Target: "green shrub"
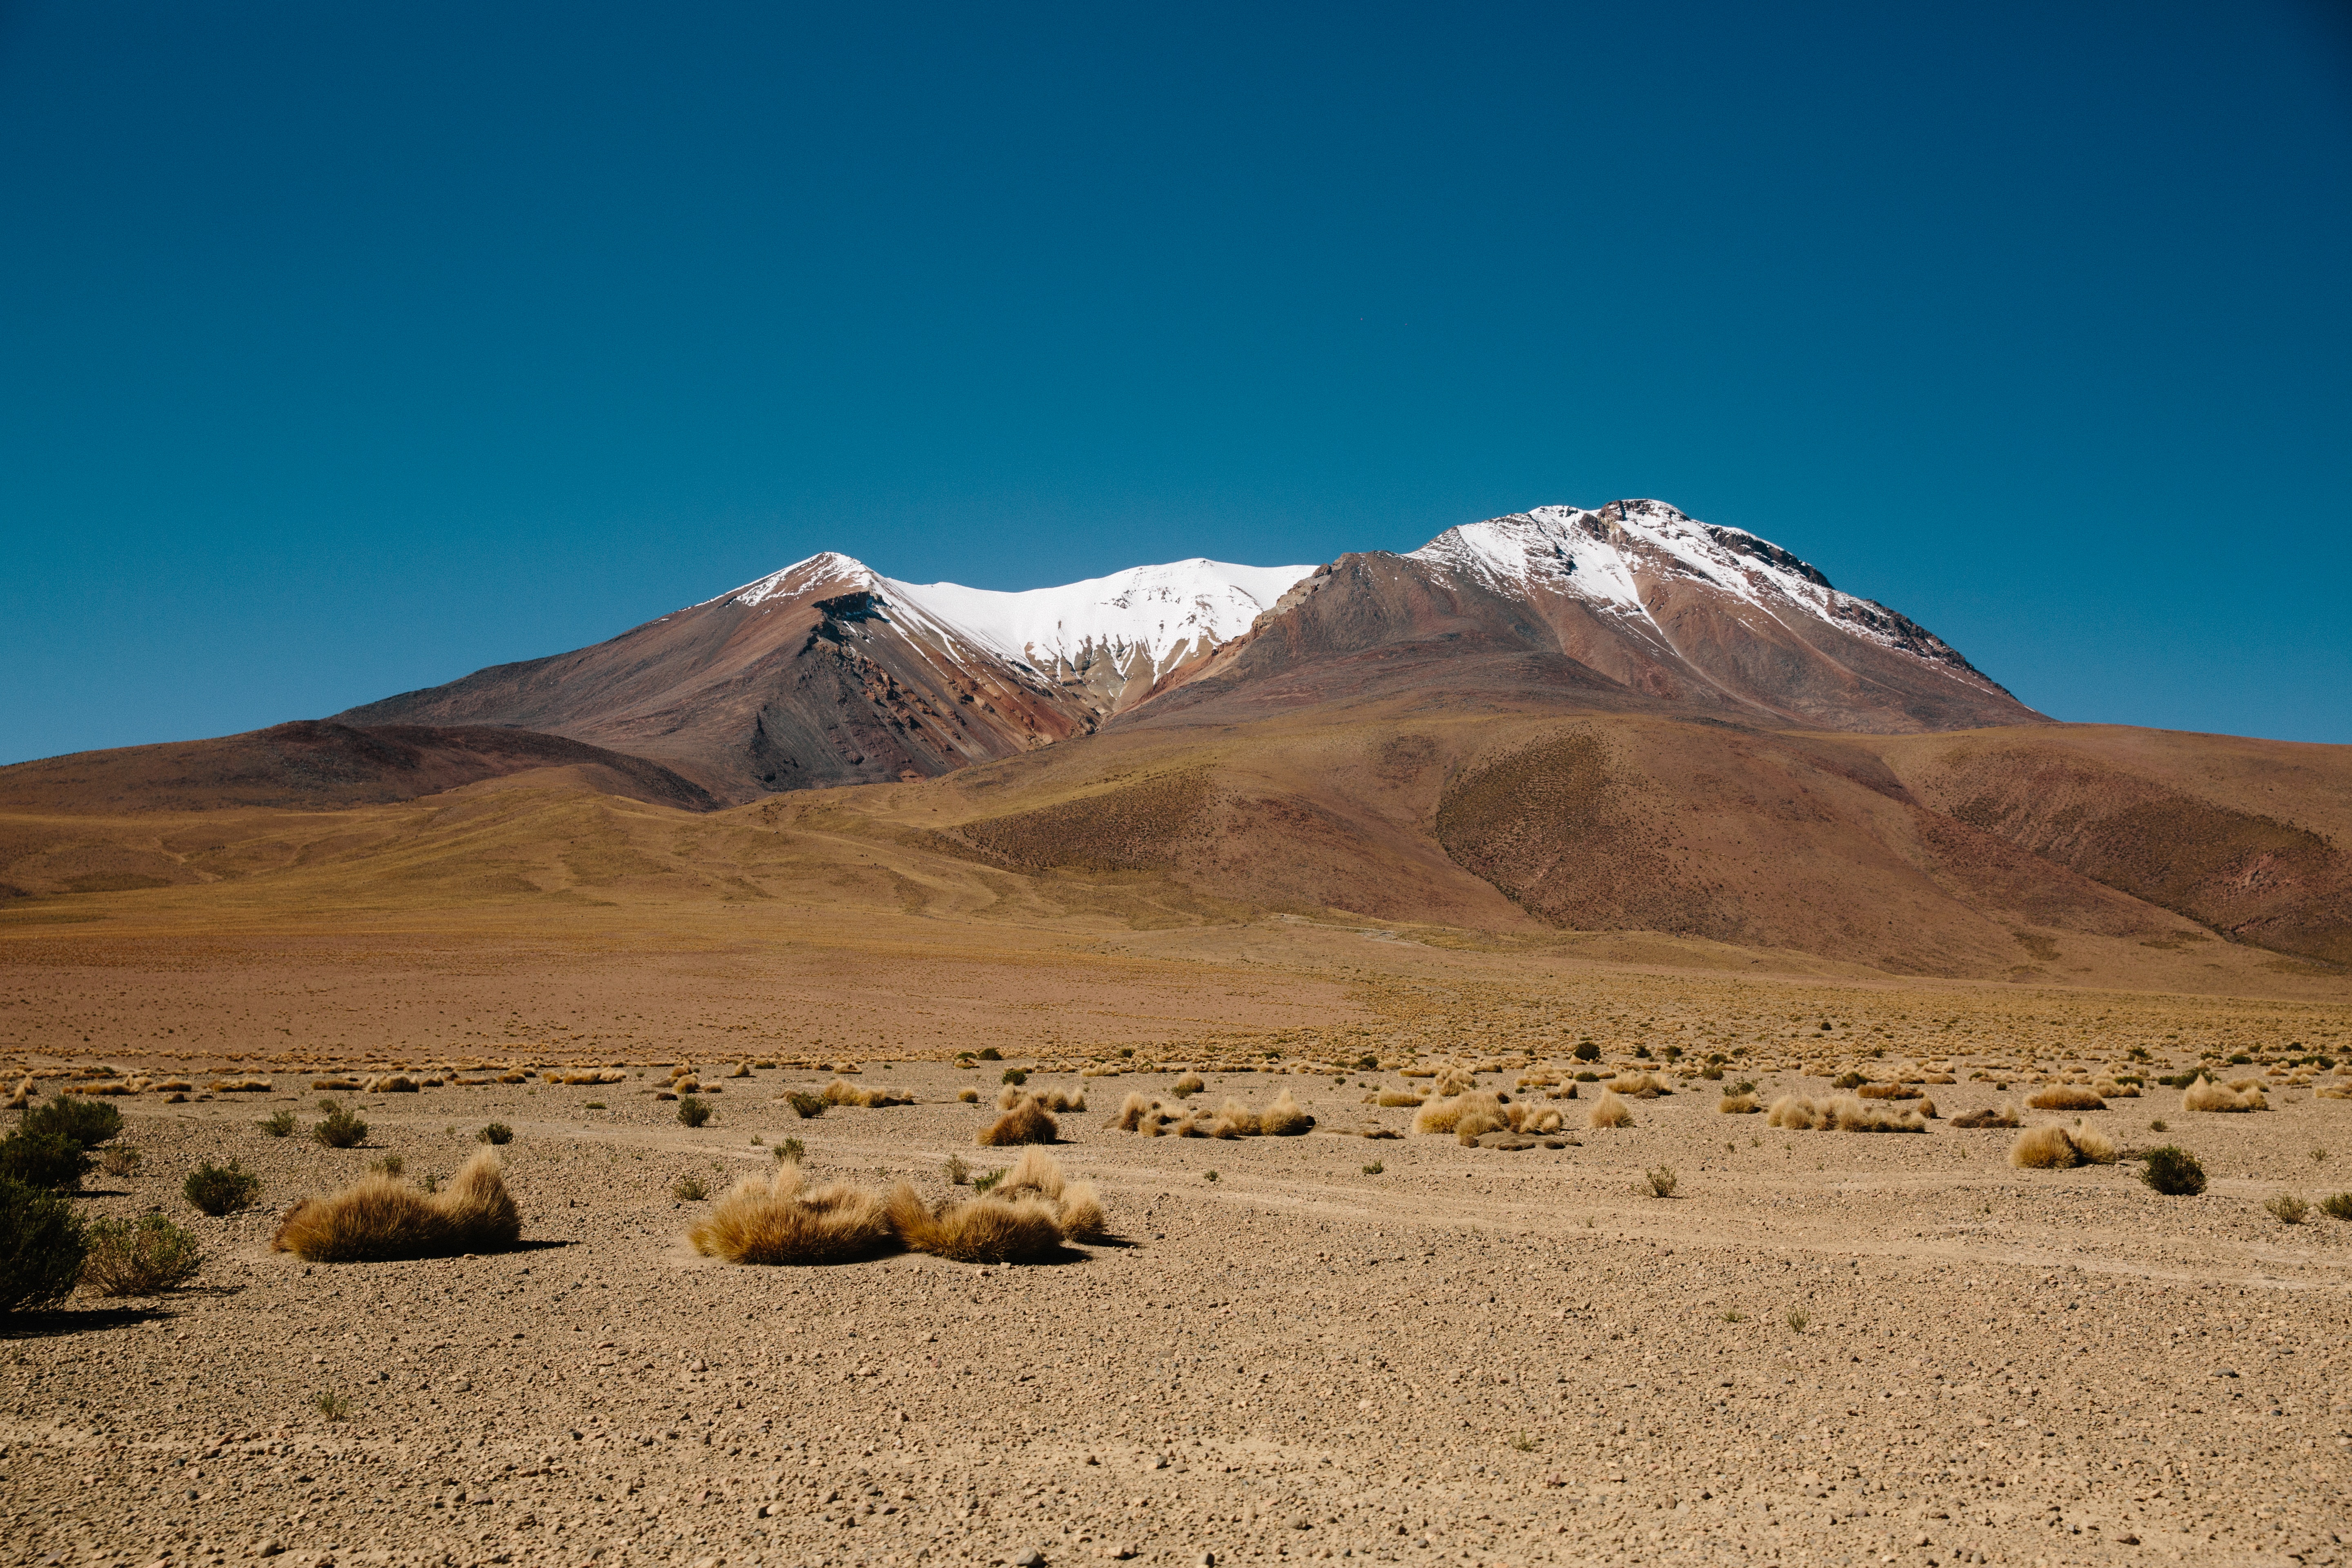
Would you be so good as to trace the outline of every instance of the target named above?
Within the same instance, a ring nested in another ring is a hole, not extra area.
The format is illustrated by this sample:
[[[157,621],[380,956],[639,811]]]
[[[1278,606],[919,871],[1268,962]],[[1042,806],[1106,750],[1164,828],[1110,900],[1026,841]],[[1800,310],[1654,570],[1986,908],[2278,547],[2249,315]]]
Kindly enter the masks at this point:
[[[991,1047],[982,1048],[976,1055],[976,1059],[992,1061],[1003,1060],[1000,1050],[996,1047]]]
[[[105,1101],[83,1096],[64,1096],[26,1111],[19,1129],[29,1133],[50,1133],[64,1136],[84,1149],[91,1149],[121,1133],[123,1123],[120,1110]]]
[[[706,1124],[713,1112],[708,1102],[694,1095],[688,1094],[680,1097],[677,1105],[677,1120],[688,1128],[698,1128]]]
[[[94,1161],[85,1147],[71,1139],[54,1132],[28,1132],[20,1129],[0,1139],[0,1175],[47,1190],[75,1191],[90,1169]]]
[[[322,1146],[341,1149],[356,1147],[367,1137],[368,1124],[355,1114],[344,1109],[334,1100],[320,1100],[320,1107],[325,1115],[312,1127],[311,1137]]]
[[[804,1158],[805,1147],[798,1138],[787,1137],[775,1146],[773,1152],[775,1159],[781,1163],[801,1163]]]
[[[2322,1200],[2318,1205],[2320,1212],[2338,1220],[2352,1221],[2352,1192],[2336,1194]]]
[[[149,1213],[135,1220],[99,1219],[89,1227],[89,1248],[81,1278],[99,1294],[109,1297],[153,1296],[185,1284],[195,1277],[203,1258],[195,1237],[159,1214]]]
[[[68,1203],[40,1186],[0,1175],[0,1314],[45,1308],[65,1299],[79,1278],[88,1247],[84,1229]]]
[[[2309,1215],[2312,1205],[2299,1195],[2282,1193],[2265,1203],[2263,1207],[2283,1224],[2294,1225],[2303,1223]]]
[[[805,1091],[796,1090],[789,1093],[785,1099],[801,1119],[812,1119],[822,1116],[827,1107],[821,1096]]]
[[[1384,1163],[1377,1160],[1361,1166],[1362,1173],[1369,1175],[1378,1175],[1384,1173]]]
[[[1580,1041],[1575,1047],[1572,1054],[1577,1060],[1589,1063],[1597,1061],[1601,1054],[1600,1047],[1590,1039]]]
[[[1016,1086],[1025,1084],[1027,1074],[1025,1070],[1017,1068],[1007,1068],[1002,1075],[1002,1083]]]
[[[698,1175],[687,1174],[678,1178],[672,1187],[673,1196],[681,1201],[700,1201],[707,1197],[709,1189],[706,1182]]]
[[[2177,1146],[2166,1145],[2147,1152],[2140,1179],[2154,1191],[2166,1195],[2198,1195],[2206,1189],[2207,1178],[2200,1163],[2189,1152]]]
[[[273,1138],[287,1138],[296,1128],[296,1119],[290,1110],[281,1109],[260,1121],[258,1125],[265,1134]]]
[[[224,1167],[205,1162],[192,1171],[184,1183],[184,1194],[191,1205],[208,1215],[218,1216],[249,1208],[257,1199],[261,1186],[259,1178],[233,1161]]]
[[[514,1135],[511,1128],[507,1124],[500,1122],[493,1122],[485,1126],[477,1136],[478,1142],[488,1144],[502,1146],[510,1142]]]

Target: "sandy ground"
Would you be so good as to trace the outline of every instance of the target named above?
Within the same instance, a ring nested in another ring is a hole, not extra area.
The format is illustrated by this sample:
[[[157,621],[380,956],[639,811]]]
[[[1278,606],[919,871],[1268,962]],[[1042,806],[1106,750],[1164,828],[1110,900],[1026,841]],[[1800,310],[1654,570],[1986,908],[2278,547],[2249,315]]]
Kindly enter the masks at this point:
[[[2184,1142],[2216,1177],[2202,1198],[2158,1198],[2120,1164],[2047,1173],[2009,1168],[2002,1130],[1885,1136],[1780,1131],[1715,1110],[1715,1084],[1634,1105],[1638,1124],[1555,1151],[1465,1149],[1449,1137],[1149,1140],[1105,1127],[1119,1096],[1166,1075],[1086,1079],[1092,1110],[1062,1117],[1064,1167],[1102,1184],[1119,1239],[1052,1265],[981,1269],[914,1255],[819,1270],[737,1268],[693,1254],[678,1180],[757,1171],[789,1135],[817,1173],[944,1192],[950,1153],[988,1169],[961,1086],[994,1091],[996,1067],[869,1063],[861,1081],[911,1087],[923,1103],[799,1120],[774,1097],[823,1076],[783,1068],[726,1083],[709,1126],[690,1131],[647,1092],[664,1072],[603,1088],[494,1086],[344,1098],[374,1129],[351,1152],[264,1134],[267,1110],[314,1114],[307,1076],[278,1070],[274,1094],[121,1101],[145,1173],[90,1179],[89,1211],[161,1209],[200,1233],[211,1253],[197,1287],[154,1301],[75,1300],[0,1340],[0,1486],[8,1562],[956,1563],[1368,1559],[1406,1563],[2337,1563],[2352,1436],[2352,1224],[2280,1225],[2263,1199],[2352,1188],[2352,1105],[2284,1089],[2265,1115],[2189,1116],[2166,1089],[2088,1115],[2122,1143]],[[268,1250],[277,1215],[396,1152],[413,1175],[452,1172],[493,1118],[517,1131],[505,1152],[529,1246],[504,1257],[316,1267]],[[1395,1077],[1221,1074],[1207,1093],[1259,1105],[1286,1086],[1329,1127],[1407,1121],[1360,1101]],[[264,1177],[258,1208],[206,1220],[178,1195],[194,1161],[234,1157]],[[1961,1082],[1931,1089],[1945,1116],[2009,1099],[1955,1062]],[[1675,1166],[1678,1196],[1648,1196],[1643,1171]],[[321,1391],[350,1402],[340,1422],[313,1405]],[[1823,1088],[1784,1071],[1763,1089]]]

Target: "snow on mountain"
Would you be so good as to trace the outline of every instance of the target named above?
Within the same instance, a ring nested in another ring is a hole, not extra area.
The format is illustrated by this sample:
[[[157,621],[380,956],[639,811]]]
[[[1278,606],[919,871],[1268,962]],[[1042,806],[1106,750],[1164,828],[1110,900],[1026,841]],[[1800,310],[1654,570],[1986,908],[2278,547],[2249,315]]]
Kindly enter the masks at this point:
[[[1816,569],[1784,549],[1743,530],[1697,521],[1663,501],[1630,499],[1591,510],[1569,506],[1548,506],[1451,529],[1406,558],[1451,568],[1520,597],[1538,588],[1581,598],[1626,622],[1626,629],[1664,647],[1672,644],[1651,613],[1643,581],[1676,576],[1706,584],[1786,625],[1789,615],[1805,616],[1896,650],[1979,678],[1958,654],[1908,619],[1874,602],[1841,593]]]
[[[1168,671],[1240,635],[1288,588],[1315,571],[1312,565],[1256,567],[1201,559],[1137,567],[1096,579],[1024,591],[984,590],[950,583],[918,584],[887,578],[845,555],[825,552],[718,597],[750,605],[803,594],[824,584],[874,593],[906,633],[951,656],[958,647],[988,654],[1063,684],[1087,685],[1116,709],[1121,692],[1139,696]]]

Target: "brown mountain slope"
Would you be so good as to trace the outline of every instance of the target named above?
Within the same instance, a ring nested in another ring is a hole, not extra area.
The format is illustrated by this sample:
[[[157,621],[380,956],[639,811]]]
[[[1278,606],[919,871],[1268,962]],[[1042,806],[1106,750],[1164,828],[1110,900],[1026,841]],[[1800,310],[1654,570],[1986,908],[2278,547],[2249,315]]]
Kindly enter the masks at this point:
[[[485,780],[542,768],[578,769],[580,779],[604,793],[695,811],[713,810],[720,804],[698,786],[660,765],[562,737],[497,727],[362,726],[306,720],[222,738],[84,752],[0,767],[0,810],[95,815],[260,806],[325,810],[409,800]]]

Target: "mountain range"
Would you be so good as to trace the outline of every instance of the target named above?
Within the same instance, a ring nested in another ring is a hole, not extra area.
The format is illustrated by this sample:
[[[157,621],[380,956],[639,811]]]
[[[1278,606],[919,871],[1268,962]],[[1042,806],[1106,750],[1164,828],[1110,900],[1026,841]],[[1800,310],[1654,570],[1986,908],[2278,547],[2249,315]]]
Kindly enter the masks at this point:
[[[1652,931],[1918,973],[2206,984],[2213,942],[2268,951],[2297,975],[2352,966],[2352,749],[2057,722],[2025,706],[1934,633],[1759,536],[1632,499],[1594,508],[1547,507],[1450,528],[1420,549],[1270,568],[1189,560],[1022,594],[893,580],[840,553],[822,553],[595,644],[251,735],[83,754],[0,770],[0,896],[164,885],[270,864],[294,833],[289,816],[523,786],[630,804],[596,830],[627,843],[604,860],[669,896],[782,896],[761,843],[827,844],[865,868],[888,856],[895,900],[1040,900],[1150,920],[1243,918],[1270,910],[1480,931]],[[71,815],[274,811],[249,859],[191,860],[143,826],[69,848]],[[605,887],[571,849],[520,859],[493,883],[515,898]],[[663,835],[664,815],[721,819],[756,837],[719,856],[709,836]],[[466,816],[416,817],[404,866],[439,862],[427,841]],[[586,831],[574,809],[546,831],[575,849]]]

